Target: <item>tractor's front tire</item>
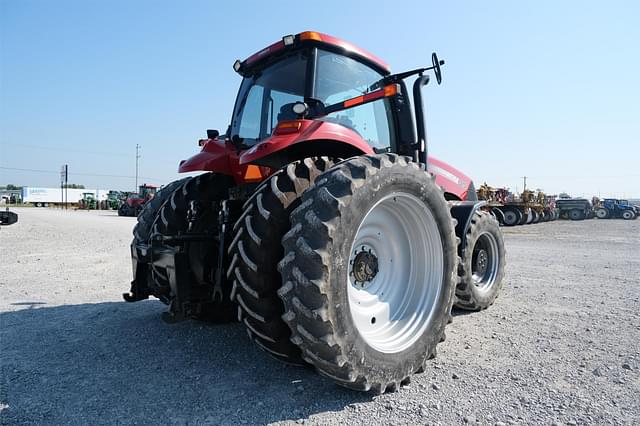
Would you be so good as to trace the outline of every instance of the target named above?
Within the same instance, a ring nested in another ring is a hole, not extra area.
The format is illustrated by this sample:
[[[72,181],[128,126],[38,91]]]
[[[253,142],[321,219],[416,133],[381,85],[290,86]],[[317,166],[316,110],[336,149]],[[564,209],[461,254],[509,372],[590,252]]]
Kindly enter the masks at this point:
[[[234,227],[234,237],[229,248],[230,264],[227,275],[229,280],[233,282],[231,297],[238,305],[238,318],[246,327],[250,339],[275,358],[290,364],[304,364],[298,347],[290,341],[291,331],[281,317],[284,312],[284,306],[276,291],[282,286],[282,278],[276,267],[283,256],[282,237],[290,228],[289,216],[292,210],[299,206],[302,193],[313,184],[316,178],[333,165],[333,160],[324,157],[309,158],[291,163],[278,171],[259,187],[244,205],[242,214]]]
[[[391,391],[408,382],[411,375],[423,371],[427,359],[435,356],[437,344],[444,339],[444,329],[449,320],[457,278],[456,239],[449,206],[432,176],[416,163],[398,155],[385,154],[350,158],[319,177],[315,186],[303,193],[302,203],[291,215],[292,228],[283,239],[285,255],[279,266],[284,283],[278,293],[285,305],[284,319],[292,331],[291,340],[301,349],[303,359],[314,365],[319,372],[346,387],[358,390],[379,392]]]
[[[635,219],[636,216],[634,212],[630,210],[625,210],[622,215],[622,218],[625,220],[630,220]]]
[[[456,291],[456,301],[455,306],[462,309],[476,311],[485,309],[492,305],[500,292],[504,275],[505,259],[505,250],[503,237],[498,224],[493,218],[484,212],[476,211],[473,216],[468,230],[466,234],[465,246],[460,248],[460,254],[461,259],[458,269],[460,279]]]

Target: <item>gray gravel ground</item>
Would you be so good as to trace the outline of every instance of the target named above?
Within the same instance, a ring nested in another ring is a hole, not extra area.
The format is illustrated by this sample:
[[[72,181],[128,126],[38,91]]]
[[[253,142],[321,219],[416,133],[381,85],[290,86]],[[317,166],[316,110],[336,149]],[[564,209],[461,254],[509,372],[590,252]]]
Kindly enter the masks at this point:
[[[261,424],[265,423],[354,424],[636,424],[640,423],[640,222],[619,220],[572,222],[563,221],[505,229],[508,262],[505,286],[495,305],[484,313],[457,313],[436,359],[408,386],[395,393],[377,396],[344,390],[307,369],[280,365],[251,344],[239,324],[215,326],[194,322],[167,325],[158,318],[165,307],[157,300],[128,304],[119,298],[130,282],[129,240],[135,219],[118,217],[108,212],[62,211],[43,209],[18,209],[20,223],[0,230],[0,424]]]

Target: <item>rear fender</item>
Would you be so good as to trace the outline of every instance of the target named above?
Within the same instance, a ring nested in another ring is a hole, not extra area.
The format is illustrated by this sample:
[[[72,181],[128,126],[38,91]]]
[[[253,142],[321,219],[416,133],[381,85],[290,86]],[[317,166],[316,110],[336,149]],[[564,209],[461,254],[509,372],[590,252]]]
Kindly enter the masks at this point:
[[[233,151],[233,147],[220,139],[206,140],[201,150],[202,151],[186,160],[181,161],[178,169],[179,173],[199,171],[211,171],[222,174],[229,175],[233,175],[230,164],[229,157]]]
[[[295,120],[290,123],[300,123],[300,128],[296,132],[279,134],[276,130],[274,135],[244,152],[240,156],[240,164],[256,164],[275,168],[279,168],[293,161],[312,156],[326,155],[344,158],[365,154],[373,154],[374,150],[357,132],[342,125],[335,123],[319,120]]]
[[[436,184],[442,188],[444,192],[455,196],[458,200],[465,201],[477,201],[477,195],[472,180],[463,173],[450,165],[433,157],[429,156],[428,160],[428,171],[436,176]]]
[[[267,177],[273,172],[270,168],[247,164],[239,164],[239,155],[235,146],[229,142],[217,139],[202,139],[203,147],[199,153],[186,160],[181,161],[178,169],[179,173],[199,171],[207,171],[225,175],[232,176],[238,184],[252,183],[261,181]]]
[[[450,201],[451,209],[451,214],[453,218],[457,220],[455,231],[458,238],[460,238],[460,246],[463,250],[466,245],[466,234],[471,224],[471,220],[475,212],[487,204],[486,201]]]

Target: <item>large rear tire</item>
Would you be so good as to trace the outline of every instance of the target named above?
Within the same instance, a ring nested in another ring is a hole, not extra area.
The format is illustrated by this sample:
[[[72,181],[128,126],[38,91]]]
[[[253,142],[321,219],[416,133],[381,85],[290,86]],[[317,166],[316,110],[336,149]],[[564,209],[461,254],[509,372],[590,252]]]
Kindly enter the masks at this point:
[[[189,283],[190,293],[197,301],[198,311],[192,313],[193,318],[219,323],[232,322],[236,317],[236,305],[230,301],[231,285],[225,279],[222,285],[222,296],[213,300],[212,294],[216,273],[219,240],[217,219],[220,201],[228,198],[228,189],[234,185],[232,177],[211,173],[207,173],[184,180],[181,184],[162,205],[153,223],[152,234],[171,235],[175,236],[190,230],[197,233],[209,233],[217,235],[209,241],[184,243],[189,262]],[[154,294],[159,294],[162,301],[169,304],[174,297],[169,284],[169,271],[153,263],[151,270],[155,289]],[[189,230],[188,211],[198,212]]]
[[[609,215],[609,210],[605,208],[599,208],[595,210],[595,214],[598,219],[605,219],[609,218],[610,214]]]
[[[496,299],[502,286],[502,281],[504,276],[505,260],[506,253],[502,234],[496,221],[484,212],[476,211],[473,216],[467,233],[464,249],[460,248],[459,253],[461,260],[458,269],[460,279],[456,291],[456,301],[455,306],[462,309],[476,311],[488,308]]]
[[[282,361],[292,364],[304,364],[298,347],[290,341],[291,331],[281,317],[284,312],[284,306],[276,291],[282,286],[282,278],[276,267],[283,256],[282,237],[290,228],[289,216],[292,210],[300,205],[300,198],[305,190],[312,186],[316,178],[333,165],[333,161],[327,158],[319,158],[309,158],[291,163],[278,171],[259,187],[243,207],[243,213],[234,226],[234,237],[229,248],[230,265],[227,276],[233,282],[231,298],[238,304],[238,318],[246,327],[250,339],[272,356]]]
[[[282,238],[286,255],[279,265],[284,284],[278,292],[285,305],[284,319],[292,331],[291,340],[300,347],[303,359],[314,365],[319,372],[348,388],[381,393],[407,383],[411,374],[423,371],[426,361],[436,353],[436,345],[444,339],[444,329],[449,320],[456,282],[457,257],[454,224],[447,202],[432,176],[416,163],[392,153],[351,158],[334,167],[319,178],[314,186],[303,194],[302,204],[291,214],[292,229]]]

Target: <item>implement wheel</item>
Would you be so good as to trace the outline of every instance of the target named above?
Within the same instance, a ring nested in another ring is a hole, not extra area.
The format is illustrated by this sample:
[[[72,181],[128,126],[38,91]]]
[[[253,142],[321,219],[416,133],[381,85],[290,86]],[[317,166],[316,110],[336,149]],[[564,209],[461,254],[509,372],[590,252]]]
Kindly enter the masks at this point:
[[[575,221],[579,220],[583,220],[585,219],[585,215],[584,211],[577,209],[573,209],[569,211],[569,215],[568,213],[570,219]]]
[[[518,224],[521,220],[522,219],[520,211],[516,209],[508,209],[504,210],[504,225],[507,226],[514,226]]]
[[[424,168],[406,158],[391,154],[351,157],[319,177],[314,187],[304,193],[302,203],[291,215],[292,228],[284,237],[285,258],[279,264],[284,283],[278,293],[285,304],[284,319],[292,331],[291,340],[300,347],[303,359],[314,365],[320,373],[349,388],[381,393],[409,382],[409,376],[424,369],[426,361],[436,353],[436,345],[444,339],[444,329],[449,320],[455,290],[457,257],[454,223],[442,191]]]

